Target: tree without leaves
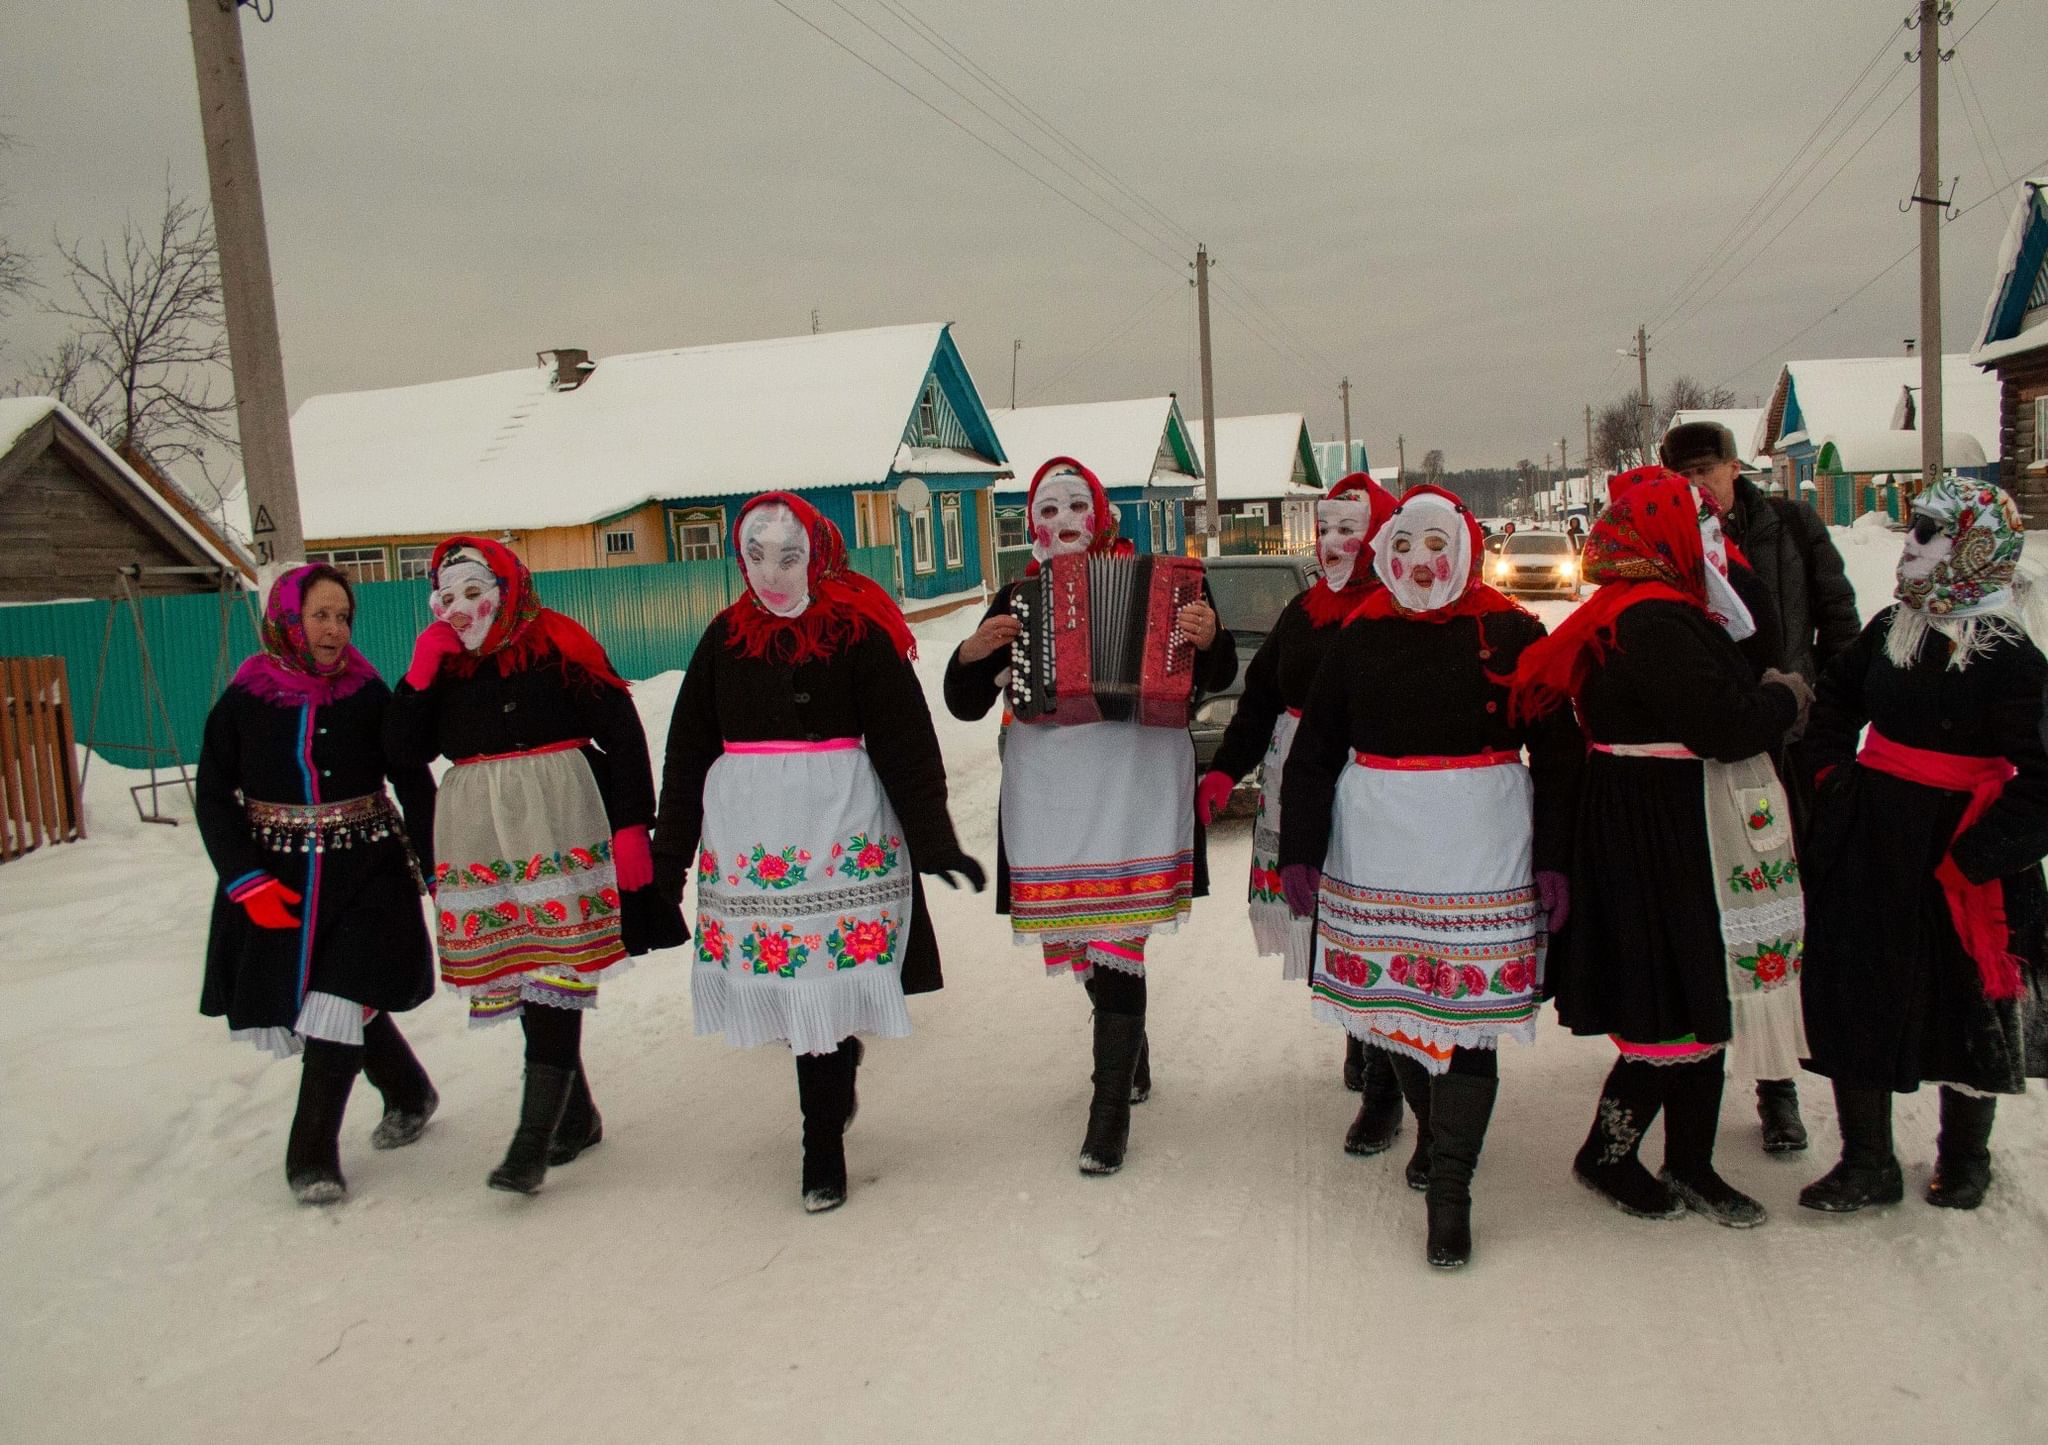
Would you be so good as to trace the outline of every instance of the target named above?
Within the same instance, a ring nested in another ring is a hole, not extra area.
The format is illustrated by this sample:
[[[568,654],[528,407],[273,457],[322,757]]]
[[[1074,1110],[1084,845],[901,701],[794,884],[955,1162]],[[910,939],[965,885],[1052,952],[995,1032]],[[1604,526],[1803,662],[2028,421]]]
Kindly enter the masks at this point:
[[[1594,460],[1599,467],[1610,472],[1619,471],[1641,464],[1640,412],[1641,392],[1632,389],[1625,397],[1602,407],[1595,414],[1593,445]]]
[[[1691,376],[1680,373],[1667,386],[1656,410],[1654,432],[1659,435],[1669,429],[1672,419],[1679,411],[1723,409],[1736,406],[1736,394],[1725,386],[1708,388]]]
[[[23,297],[34,285],[32,268],[25,252],[6,234],[0,232],[0,318],[4,318],[14,301]],[[0,132],[0,153],[13,147],[12,138]],[[8,199],[6,191],[0,189],[0,206],[4,206]]]
[[[1425,484],[1440,485],[1445,469],[1445,453],[1440,449],[1430,449],[1425,454],[1422,461],[1422,477]]]

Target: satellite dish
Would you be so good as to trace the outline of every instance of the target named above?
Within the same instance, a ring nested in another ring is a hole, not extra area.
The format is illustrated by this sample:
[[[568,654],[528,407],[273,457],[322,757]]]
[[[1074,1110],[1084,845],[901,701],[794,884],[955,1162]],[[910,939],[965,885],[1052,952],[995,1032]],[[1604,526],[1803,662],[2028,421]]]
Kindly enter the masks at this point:
[[[1112,517],[1120,527],[1124,518],[1123,508],[1121,504],[1111,504],[1110,510]]]
[[[896,506],[907,515],[925,511],[930,505],[930,489],[923,479],[916,477],[907,477],[899,485],[895,493]]]

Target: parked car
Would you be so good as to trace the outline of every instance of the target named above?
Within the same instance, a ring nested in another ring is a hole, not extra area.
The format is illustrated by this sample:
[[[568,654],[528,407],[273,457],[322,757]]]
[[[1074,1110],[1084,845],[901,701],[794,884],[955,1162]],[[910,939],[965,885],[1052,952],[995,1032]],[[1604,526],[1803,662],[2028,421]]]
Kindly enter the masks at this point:
[[[1232,633],[1239,659],[1238,674],[1227,689],[1200,699],[1191,720],[1191,732],[1196,748],[1198,774],[1208,768],[1220,747],[1224,733],[1235,714],[1242,691],[1246,669],[1286,605],[1310,585],[1318,574],[1313,557],[1302,555],[1248,555],[1206,559],[1206,576],[1218,611],[1220,625]],[[1243,786],[1256,787],[1256,768]]]
[[[1506,539],[1497,553],[1491,555],[1486,565],[1488,582],[1501,590],[1520,595],[1543,593],[1577,599],[1581,594],[1580,560],[1577,540],[1561,532],[1520,530]]]

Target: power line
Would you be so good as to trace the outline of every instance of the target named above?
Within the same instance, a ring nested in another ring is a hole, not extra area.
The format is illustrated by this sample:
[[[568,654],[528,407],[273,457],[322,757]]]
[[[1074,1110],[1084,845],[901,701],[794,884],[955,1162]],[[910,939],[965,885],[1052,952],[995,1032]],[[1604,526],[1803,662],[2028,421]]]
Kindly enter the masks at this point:
[[[1064,369],[1026,394],[1023,400],[1029,401],[1047,392],[1107,347],[1127,334],[1145,314],[1151,310],[1163,296],[1170,294],[1185,285],[1185,281],[1176,281],[1148,298],[1100,339],[1085,350]]]
[[[2001,0],[1992,0],[1972,23],[1956,38],[1955,45],[1959,46],[1998,6]]]
[[[1984,130],[1998,162],[1998,171],[1990,177],[1994,184],[2010,185],[2015,178],[2014,173],[2010,170],[1979,92],[1969,72],[1963,56],[1958,51],[1955,56],[1959,76],[1963,83],[1961,90],[1966,91],[1983,123]]]

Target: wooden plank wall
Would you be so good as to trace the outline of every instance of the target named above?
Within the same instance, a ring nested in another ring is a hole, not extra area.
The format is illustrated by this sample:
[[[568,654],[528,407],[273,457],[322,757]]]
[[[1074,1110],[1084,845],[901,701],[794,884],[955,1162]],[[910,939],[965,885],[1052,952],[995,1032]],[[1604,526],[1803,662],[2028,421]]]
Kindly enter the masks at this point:
[[[0,863],[44,845],[85,838],[77,775],[72,700],[63,657],[0,657]]]

